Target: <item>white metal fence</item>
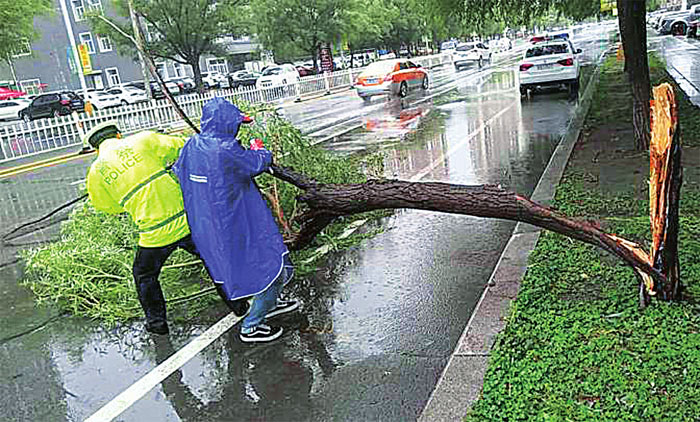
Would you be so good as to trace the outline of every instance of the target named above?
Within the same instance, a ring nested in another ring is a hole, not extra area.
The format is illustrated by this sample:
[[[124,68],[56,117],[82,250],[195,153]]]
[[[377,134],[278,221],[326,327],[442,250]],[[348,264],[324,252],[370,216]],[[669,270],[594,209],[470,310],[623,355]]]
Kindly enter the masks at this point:
[[[81,136],[95,125],[110,120],[117,120],[123,133],[128,134],[142,130],[175,126],[184,124],[172,105],[166,100],[154,101],[96,111],[91,115],[81,113],[77,115],[41,119],[27,123],[21,122],[11,125],[0,127],[0,163],[82,144]],[[178,102],[189,118],[198,119],[201,115],[203,105],[213,97],[223,97],[233,102],[241,100],[254,104],[298,100],[334,92],[350,88],[362,69],[358,68],[304,77],[295,83],[267,88],[243,87],[213,91],[202,94],[193,94],[181,95],[177,97]],[[451,63],[451,56],[443,54],[430,56],[416,57],[412,61],[426,68],[431,68],[447,63]]]

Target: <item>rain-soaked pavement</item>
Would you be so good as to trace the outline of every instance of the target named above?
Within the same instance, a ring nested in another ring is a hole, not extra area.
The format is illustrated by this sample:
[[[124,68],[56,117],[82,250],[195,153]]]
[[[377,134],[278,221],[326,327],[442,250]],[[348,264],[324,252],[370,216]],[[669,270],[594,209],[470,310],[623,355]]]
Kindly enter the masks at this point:
[[[117,421],[329,421],[403,421],[415,419],[423,408],[515,224],[509,222],[418,211],[399,211],[381,223],[386,231],[333,258],[310,280],[299,280],[295,290],[305,305],[300,316],[285,320],[288,331],[280,341],[264,346],[246,346],[237,341],[236,329],[220,338],[124,412]],[[566,130],[577,103],[562,92],[546,92],[521,102],[513,63],[451,78],[458,81],[454,89],[436,97],[414,96],[404,101],[376,99],[359,117],[360,128],[322,144],[330,150],[343,154],[383,150],[388,176],[404,179],[442,181],[467,184],[498,183],[524,194],[531,193],[555,146]],[[31,294],[17,284],[22,266],[13,262],[18,249],[54,236],[56,223],[0,249],[0,289],[5,305],[0,311],[0,420],[43,421],[78,421],[86,418],[225,314],[223,305],[189,325],[172,324],[170,339],[154,338],[144,332],[141,323],[106,330],[97,323],[56,315],[52,310],[35,307]],[[87,158],[0,181],[0,217],[4,231],[41,214],[78,195],[79,184],[92,158]],[[595,61],[607,44],[607,32],[588,32],[573,40],[577,47],[585,49],[584,60]]]

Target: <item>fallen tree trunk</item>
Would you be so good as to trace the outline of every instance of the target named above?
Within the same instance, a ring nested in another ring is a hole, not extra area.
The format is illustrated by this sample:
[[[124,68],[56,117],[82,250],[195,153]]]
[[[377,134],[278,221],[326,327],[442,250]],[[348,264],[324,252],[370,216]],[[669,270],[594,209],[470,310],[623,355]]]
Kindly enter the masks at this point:
[[[300,216],[301,230],[289,243],[290,248],[299,249],[304,247],[336,217],[383,209],[410,208],[508,220],[529,223],[599,247],[617,256],[629,265],[660,283],[664,282],[665,276],[650,265],[646,254],[639,245],[604,232],[596,225],[589,222],[571,219],[552,209],[538,204],[522,196],[493,185],[468,186],[434,182],[412,182],[397,180],[374,180],[359,184],[319,184],[289,169],[275,168],[274,172],[280,178],[306,191],[297,199],[310,208]]]
[[[336,217],[383,209],[410,208],[490,218],[496,218],[532,224],[596,246],[616,256],[632,267],[640,281],[640,301],[645,306],[657,292],[664,301],[678,299],[680,291],[680,271],[678,261],[678,208],[682,178],[680,140],[673,89],[667,84],[654,88],[653,128],[650,155],[650,212],[653,243],[651,254],[647,254],[640,245],[602,231],[596,223],[572,219],[554,210],[536,203],[518,194],[494,185],[469,186],[435,182],[412,182],[397,180],[373,180],[360,184],[321,184],[288,168],[272,167],[275,177],[293,184],[304,191],[297,199],[309,208],[296,220],[301,226],[301,230],[287,241],[291,249],[300,249],[306,246]]]

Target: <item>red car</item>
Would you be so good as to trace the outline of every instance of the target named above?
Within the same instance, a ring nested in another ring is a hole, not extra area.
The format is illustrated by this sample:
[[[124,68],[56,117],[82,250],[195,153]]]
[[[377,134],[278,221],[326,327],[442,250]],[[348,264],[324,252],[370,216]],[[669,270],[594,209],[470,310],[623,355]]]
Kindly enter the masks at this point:
[[[27,94],[26,93],[13,90],[8,88],[2,87],[0,87],[0,100],[4,100],[15,99],[23,96]]]
[[[370,64],[358,77],[355,83],[355,88],[358,94],[363,100],[368,101],[375,95],[381,95],[386,94],[397,95],[402,98],[408,95],[409,90],[419,89],[427,90],[429,86],[428,72],[420,66],[406,59],[394,59],[375,62]]]

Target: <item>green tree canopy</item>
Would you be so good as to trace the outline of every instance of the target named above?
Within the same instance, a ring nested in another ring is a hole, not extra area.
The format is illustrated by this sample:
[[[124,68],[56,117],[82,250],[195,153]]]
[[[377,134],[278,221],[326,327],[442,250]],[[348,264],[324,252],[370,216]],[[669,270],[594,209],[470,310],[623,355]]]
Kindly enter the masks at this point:
[[[16,50],[19,45],[26,40],[30,41],[36,38],[39,34],[34,28],[33,23],[34,17],[50,11],[53,3],[51,0],[0,0],[0,21],[3,23],[0,26],[0,56],[4,58],[10,57]]]

